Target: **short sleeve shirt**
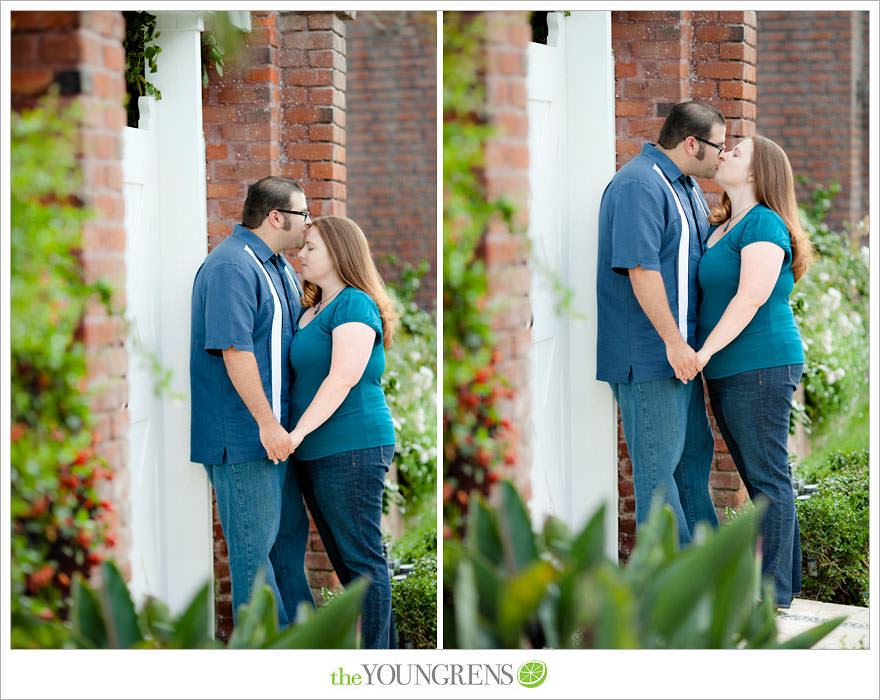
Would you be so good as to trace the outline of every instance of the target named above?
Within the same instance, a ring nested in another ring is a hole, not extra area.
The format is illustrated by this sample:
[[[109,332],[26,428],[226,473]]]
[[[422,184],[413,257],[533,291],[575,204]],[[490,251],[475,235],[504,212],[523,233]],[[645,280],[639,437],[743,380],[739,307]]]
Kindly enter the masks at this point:
[[[375,332],[370,358],[360,379],[350,390],[342,403],[326,421],[306,436],[295,452],[297,459],[313,460],[348,451],[395,444],[394,426],[381,383],[385,367],[382,318],[375,301],[363,291],[347,286],[317,315],[303,328],[297,328],[290,350],[290,360],[294,375],[291,399],[292,422],[294,426],[308,407],[330,370],[334,329],[345,323],[356,322],[368,325]]]
[[[738,289],[743,248],[755,242],[771,242],[784,250],[783,263],[775,285],[767,301],[759,308],[750,322],[736,338],[715,354],[703,370],[704,377],[717,379],[752,370],[804,362],[803,344],[789,300],[794,283],[790,237],[784,221],[776,212],[760,204],[751,209],[744,218],[710,248],[706,251],[699,268],[699,281],[702,291],[702,300],[699,312],[698,341],[701,346],[720,319]]]
[[[597,380],[617,383],[652,381],[675,376],[667,360],[664,343],[641,308],[630,283],[628,271],[638,266],[661,273],[667,300],[684,338],[693,347],[696,342],[697,308],[699,301],[697,270],[709,231],[707,204],[699,187],[691,177],[685,176],[669,158],[652,144],[645,144],[640,154],[620,169],[604,191],[600,204],[597,283],[598,326],[597,339]]]
[[[209,464],[250,461],[267,457],[260,440],[258,426],[230,380],[221,352],[229,347],[254,353],[264,391],[276,417],[285,428],[289,429],[289,401],[290,375],[287,359],[293,335],[294,319],[299,316],[301,287],[292,268],[280,254],[275,254],[255,233],[237,224],[232,234],[209,254],[195,276],[191,305],[190,377],[191,381],[191,461]]]

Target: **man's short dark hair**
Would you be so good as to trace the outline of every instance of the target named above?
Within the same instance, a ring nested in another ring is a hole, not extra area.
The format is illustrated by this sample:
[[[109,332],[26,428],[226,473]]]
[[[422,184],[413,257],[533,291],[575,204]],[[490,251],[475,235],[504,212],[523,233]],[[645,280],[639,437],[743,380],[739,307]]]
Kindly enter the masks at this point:
[[[244,227],[251,229],[258,228],[272,209],[289,209],[292,192],[303,192],[302,188],[296,180],[278,176],[268,176],[249,186],[241,217],[241,222]]]
[[[690,135],[709,140],[712,128],[716,124],[725,125],[725,120],[721,112],[716,108],[704,103],[693,101],[676,104],[670,111],[661,129],[658,139],[658,145],[665,149],[673,149]]]

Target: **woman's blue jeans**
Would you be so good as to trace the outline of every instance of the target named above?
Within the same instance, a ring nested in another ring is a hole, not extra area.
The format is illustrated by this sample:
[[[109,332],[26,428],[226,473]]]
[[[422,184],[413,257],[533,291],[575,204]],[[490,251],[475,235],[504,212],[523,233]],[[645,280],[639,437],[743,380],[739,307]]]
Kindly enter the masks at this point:
[[[803,364],[794,364],[748,371],[720,379],[708,380],[709,397],[713,412],[723,437],[752,501],[763,496],[769,503],[761,524],[762,544],[762,574],[772,577],[775,585],[777,607],[790,607],[792,598],[801,592],[801,544],[794,494],[788,468],[788,444],[790,412],[793,394],[800,380]]]
[[[387,561],[384,555],[381,530],[382,500],[385,476],[393,458],[394,445],[387,445],[341,453],[315,460],[294,460],[303,495],[330,560],[344,587],[359,577],[369,578],[370,583],[363,605],[361,624],[362,647],[367,648],[389,648],[391,644],[391,586]]]
[[[276,465],[267,458],[250,462],[204,465],[215,492],[218,511],[227,545],[232,593],[233,619],[237,619],[238,607],[248,600],[257,572],[263,570],[265,581],[275,596],[278,605],[279,621],[282,628],[295,620],[297,607],[301,602],[314,603],[304,567],[309,525],[296,474],[286,461]]]
[[[632,465],[637,525],[642,523],[648,518],[654,497],[660,497],[672,510],[677,522],[680,546],[691,542],[697,522],[703,521],[714,527],[718,524],[708,485],[714,450],[714,441],[706,412],[702,381],[699,375],[686,384],[675,378],[635,383],[610,383],[611,389],[620,408],[625,437]]]

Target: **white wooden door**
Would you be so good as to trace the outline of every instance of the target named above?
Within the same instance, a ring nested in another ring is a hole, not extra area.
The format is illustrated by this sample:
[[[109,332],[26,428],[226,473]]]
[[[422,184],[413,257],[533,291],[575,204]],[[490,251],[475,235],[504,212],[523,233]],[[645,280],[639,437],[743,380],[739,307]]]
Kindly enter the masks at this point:
[[[533,456],[531,514],[537,526],[551,513],[576,530],[582,527],[600,505],[606,504],[606,553],[617,558],[617,436],[614,403],[608,386],[595,381],[597,216],[602,191],[615,172],[613,64],[609,12],[573,11],[568,17],[561,12],[548,13],[549,36],[547,45],[529,44],[528,98],[530,162],[530,234],[533,262],[531,295],[534,318],[532,337],[532,382]],[[571,310],[557,310],[559,283],[573,292]]]
[[[203,468],[190,462],[189,334],[191,289],[194,275],[207,253],[205,154],[201,115],[200,14],[185,12],[159,12],[161,54],[152,81],[163,93],[160,101],[143,98],[140,129],[125,129],[123,170],[126,205],[126,293],[132,337],[129,346],[131,503],[132,519],[132,587],[138,597],[149,594],[164,600],[174,612],[181,611],[213,574],[211,489]],[[155,394],[154,362],[170,374],[170,383],[160,395]]]
[[[534,321],[532,328],[531,378],[533,430],[532,514],[538,525],[548,513],[565,519],[569,511],[570,488],[568,470],[562,468],[570,459],[565,438],[570,426],[565,383],[568,360],[568,318],[557,314],[553,279],[568,285],[568,277],[565,265],[565,232],[563,228],[563,209],[559,194],[564,191],[565,172],[559,165],[565,161],[565,71],[564,50],[557,45],[563,38],[564,25],[559,22],[558,13],[549,13],[548,18],[552,39],[556,45],[531,43],[528,48],[528,100],[530,175],[530,200],[529,205],[532,273],[531,302]]]
[[[159,340],[157,292],[152,278],[158,262],[155,214],[156,210],[157,142],[155,129],[147,128],[155,102],[151,97],[140,100],[142,129],[127,127],[123,130],[123,168],[126,240],[126,317],[129,333],[127,346],[129,361],[129,454],[132,542],[130,554],[131,576],[130,586],[133,596],[140,602],[146,594],[159,595],[162,576],[160,542],[160,469],[159,458],[162,442],[162,401],[155,394],[150,354],[155,354]]]

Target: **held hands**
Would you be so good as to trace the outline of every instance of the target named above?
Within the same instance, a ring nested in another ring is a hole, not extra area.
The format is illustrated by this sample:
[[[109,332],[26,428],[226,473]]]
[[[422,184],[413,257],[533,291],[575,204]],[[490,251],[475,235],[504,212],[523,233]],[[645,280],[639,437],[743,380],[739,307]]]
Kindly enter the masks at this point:
[[[268,458],[277,464],[286,460],[292,451],[290,440],[288,433],[276,420],[272,421],[260,426],[260,437],[261,443],[266,450]]]
[[[696,376],[702,368],[696,352],[679,336],[677,341],[666,345],[667,360],[676,373],[676,377],[685,384]]]
[[[698,351],[697,352],[697,357],[699,366],[701,372],[706,365],[712,357],[712,353],[706,350],[705,346]]]
[[[289,433],[288,437],[289,443],[290,451],[291,455],[301,443],[304,437],[305,436],[296,429],[298,428],[294,428],[294,430]]]

